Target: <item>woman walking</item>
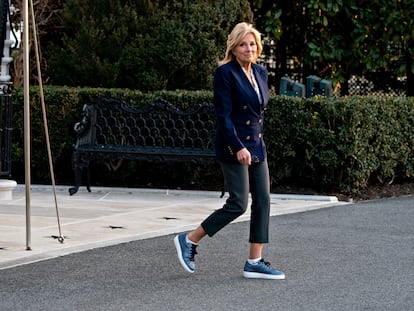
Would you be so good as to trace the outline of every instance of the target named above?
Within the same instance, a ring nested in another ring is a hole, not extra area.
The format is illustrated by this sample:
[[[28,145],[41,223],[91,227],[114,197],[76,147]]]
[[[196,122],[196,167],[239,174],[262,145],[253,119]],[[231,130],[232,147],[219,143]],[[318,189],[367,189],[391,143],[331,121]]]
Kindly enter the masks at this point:
[[[273,268],[262,257],[263,244],[268,243],[269,233],[270,191],[270,180],[267,159],[266,147],[263,138],[263,129],[264,113],[268,100],[267,69],[255,63],[262,50],[260,34],[252,25],[243,22],[236,25],[228,37],[225,57],[220,63],[214,74],[214,103],[217,120],[217,128],[215,141],[216,155],[217,159],[220,163],[229,194],[228,198],[222,208],[218,209],[209,216],[194,230],[188,233],[181,233],[174,238],[174,242],[180,263],[186,271],[193,273],[195,269],[195,256],[198,243],[207,235],[211,237],[224,227],[246,211],[250,192],[252,198],[249,242],[250,246],[248,257],[243,270],[243,276],[247,278],[276,279],[285,279],[284,273]]]

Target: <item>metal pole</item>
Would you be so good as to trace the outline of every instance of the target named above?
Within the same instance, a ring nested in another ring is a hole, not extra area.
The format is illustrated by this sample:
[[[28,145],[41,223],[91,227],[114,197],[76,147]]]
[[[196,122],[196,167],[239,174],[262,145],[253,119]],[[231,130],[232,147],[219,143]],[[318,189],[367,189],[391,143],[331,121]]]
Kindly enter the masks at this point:
[[[30,168],[31,170],[30,163],[30,115],[29,78],[30,74],[29,69],[29,29],[28,0],[23,0],[23,65],[24,87],[24,129],[25,167],[26,207],[26,250],[31,250],[31,217],[30,194],[31,181]]]
[[[35,55],[37,68],[39,79],[39,87],[41,103],[43,116],[45,135],[46,143],[48,154],[50,172],[53,190],[55,205],[58,227],[59,232],[58,241],[61,243],[65,242],[61,232],[61,227],[57,199],[56,190],[55,177],[52,156],[51,149],[50,138],[47,120],[46,108],[44,95],[42,75],[40,63],[40,50],[38,40],[33,2],[33,0],[30,0],[30,12],[32,24]]]

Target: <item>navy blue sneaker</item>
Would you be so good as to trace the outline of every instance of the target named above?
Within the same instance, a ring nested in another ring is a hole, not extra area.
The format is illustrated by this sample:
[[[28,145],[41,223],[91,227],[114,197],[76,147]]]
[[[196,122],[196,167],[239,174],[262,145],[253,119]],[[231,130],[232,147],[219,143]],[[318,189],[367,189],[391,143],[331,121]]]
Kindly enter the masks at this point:
[[[174,242],[177,252],[178,258],[181,264],[185,270],[191,273],[193,273],[195,269],[195,264],[194,257],[196,253],[197,255],[196,248],[198,246],[191,243],[187,243],[186,240],[186,235],[187,234],[183,233],[178,235],[174,238]]]
[[[246,261],[244,268],[243,275],[246,278],[271,279],[285,279],[285,274],[281,271],[274,269],[271,267],[269,262],[265,262],[262,258],[258,263],[257,265],[253,265]]]

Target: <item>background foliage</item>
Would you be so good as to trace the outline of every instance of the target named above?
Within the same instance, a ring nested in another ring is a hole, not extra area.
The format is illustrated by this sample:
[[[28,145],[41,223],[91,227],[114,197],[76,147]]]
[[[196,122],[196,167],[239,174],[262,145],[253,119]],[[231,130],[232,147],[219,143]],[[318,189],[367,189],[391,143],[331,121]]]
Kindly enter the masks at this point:
[[[298,72],[304,77],[311,73],[341,83],[341,94],[347,94],[347,81],[351,75],[378,75],[386,85],[397,78],[407,77],[407,95],[414,95],[413,81],[414,29],[413,24],[414,2],[402,0],[345,1],[341,0],[280,1],[262,0],[253,1],[125,0],[36,0],[35,5],[37,26],[40,37],[44,81],[50,85],[45,89],[57,182],[63,184],[72,184],[72,171],[69,163],[75,138],[73,126],[80,118],[82,105],[96,97],[104,96],[123,99],[134,105],[142,105],[160,96],[181,107],[212,100],[211,79],[218,60],[223,57],[228,31],[240,20],[253,21],[252,8],[256,25],[276,46],[278,58],[265,49],[272,59],[271,68],[278,77]],[[272,96],[267,114],[266,133],[273,185],[292,183],[328,191],[337,190],[353,194],[372,184],[381,184],[410,179],[413,175],[413,98],[365,97],[302,99]],[[143,163],[124,163],[118,172],[104,170],[105,162],[95,168],[95,181],[105,184],[149,185],[154,182],[153,176],[173,178],[170,185],[208,189],[221,184],[220,172],[210,168],[181,167],[161,168],[155,174]],[[48,183],[48,168],[41,117],[38,88],[31,88],[33,154],[32,159],[32,175],[34,183]],[[13,178],[21,183],[23,174],[23,123],[22,90],[18,86],[14,94]],[[22,85],[21,49],[14,52],[15,64],[13,71],[15,86]],[[16,26],[21,24],[20,10],[13,17]],[[37,72],[33,69],[31,83],[37,84]],[[197,90],[201,91],[174,91],[178,89]],[[16,8],[21,4],[21,0],[16,0]]]
[[[414,170],[414,98],[382,97],[319,98],[305,99],[281,96],[272,96],[266,113],[265,138],[269,151],[269,162],[273,186],[284,184],[293,184],[327,192],[331,191],[355,194],[373,184],[383,184],[413,179]],[[70,163],[72,147],[76,140],[73,124],[81,120],[82,105],[97,97],[121,98],[131,105],[140,106],[150,102],[157,98],[163,98],[184,109],[201,102],[212,102],[212,91],[164,91],[149,93],[120,89],[53,87],[46,87],[45,92],[49,118],[49,130],[51,138],[52,152],[55,162],[56,179],[58,184],[73,184],[73,175]],[[174,188],[219,189],[222,179],[218,167],[207,166],[201,167],[185,164],[172,167],[167,164],[155,167],[139,161],[124,162],[116,172],[108,170],[109,164],[98,163],[93,174],[95,184],[125,186],[163,186],[167,183]],[[32,177],[35,183],[49,183],[49,173],[38,90],[33,87],[31,94],[33,148],[32,153]],[[15,125],[13,141],[13,161],[12,177],[21,182],[25,173],[19,170],[23,167],[23,110],[21,106],[23,92],[19,87],[14,94]]]
[[[414,120],[414,99],[387,97],[357,97],[326,99],[296,99],[274,96],[267,117],[267,133],[271,133],[271,139],[267,136],[267,142],[271,151],[270,163],[275,181],[292,182],[301,185],[311,186],[321,189],[337,189],[346,193],[356,193],[370,185],[391,183],[396,180],[401,181],[412,179],[414,171],[413,163],[414,137],[414,130],[411,125]]]
[[[316,0],[302,1],[304,0],[285,1],[259,0],[251,2],[257,25],[268,37],[276,42],[276,64],[278,77],[300,73],[299,80],[311,74],[341,83],[341,95],[348,95],[348,81],[352,75],[374,76],[379,79],[381,84],[389,86],[399,78],[407,78],[406,91],[408,96],[414,96],[414,21],[411,17],[414,13],[414,2],[402,0],[391,1],[385,0],[357,1],[330,0],[324,1]]]
[[[165,1],[95,0],[90,1],[74,0],[66,0],[62,13],[62,37],[50,43],[45,52],[49,65],[47,73],[51,84],[58,85],[104,87],[121,87],[145,91],[165,89],[200,89],[211,88],[212,75],[219,59],[223,57],[227,35],[232,27],[240,20],[252,21],[252,15],[248,2],[239,0],[221,1],[183,1],[179,0]]]
[[[275,1],[269,0],[190,1],[186,0],[94,0],[90,1],[70,0],[35,0],[34,4],[37,27],[40,37],[42,64],[45,82],[54,85],[131,88],[143,91],[161,89],[211,89],[211,75],[218,59],[222,57],[228,32],[236,22],[243,20],[254,21],[257,27],[272,45],[265,48],[265,53],[271,62],[267,64],[272,74],[271,85],[278,89],[280,78],[286,75],[303,82],[305,77],[312,74],[340,83],[342,96],[349,94],[348,85],[350,77],[363,75],[381,85],[381,89],[406,87],[406,95],[414,96],[414,18],[414,2],[403,0],[374,0],[370,1],[316,0]],[[22,85],[21,48],[14,53],[14,85]],[[14,25],[21,25],[21,9],[13,15]],[[33,83],[37,82],[37,71],[32,69]],[[15,0],[16,7],[21,8],[22,0]],[[402,85],[401,78],[408,82]]]

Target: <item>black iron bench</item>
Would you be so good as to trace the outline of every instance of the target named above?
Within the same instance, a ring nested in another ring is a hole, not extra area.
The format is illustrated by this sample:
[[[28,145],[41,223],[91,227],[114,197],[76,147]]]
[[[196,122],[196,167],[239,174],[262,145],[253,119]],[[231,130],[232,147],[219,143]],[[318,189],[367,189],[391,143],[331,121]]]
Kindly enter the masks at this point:
[[[98,99],[90,104],[86,104],[83,108],[83,119],[74,126],[77,138],[72,157],[72,166],[75,178],[75,186],[69,189],[69,194],[73,195],[77,192],[81,184],[82,171],[87,168],[87,189],[90,193],[90,162],[97,160],[118,160],[122,159],[167,162],[176,161],[190,161],[194,163],[215,163],[215,155],[213,141],[215,126],[214,104],[208,103],[200,104],[186,110],[181,110],[165,100],[159,99],[141,108],[135,108],[128,105],[124,101],[113,99]]]

